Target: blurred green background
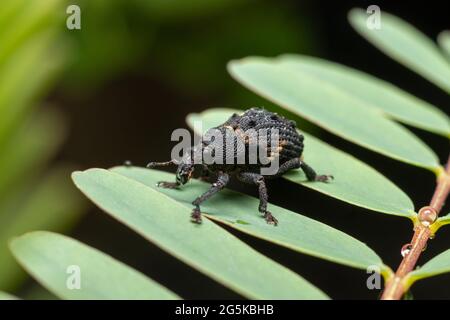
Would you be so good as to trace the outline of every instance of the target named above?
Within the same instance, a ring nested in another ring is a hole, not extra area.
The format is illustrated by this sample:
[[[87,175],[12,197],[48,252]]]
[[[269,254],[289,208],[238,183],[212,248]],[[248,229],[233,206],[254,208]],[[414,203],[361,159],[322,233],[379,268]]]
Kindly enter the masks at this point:
[[[355,6],[366,7],[371,3],[364,1],[330,1],[220,0],[1,0],[0,5],[0,290],[19,293],[26,298],[47,298],[51,296],[29,279],[8,253],[7,242],[13,236],[37,229],[66,232],[105,251],[178,290],[184,297],[197,298],[238,297],[144,241],[88,204],[71,184],[70,171],[92,167],[109,167],[130,159],[135,165],[145,165],[148,161],[167,160],[171,151],[170,134],[174,128],[185,127],[184,118],[188,113],[212,107],[246,108],[256,106],[275,107],[235,83],[226,72],[226,63],[232,59],[252,55],[272,56],[289,52],[321,56],[362,69],[393,82],[438,106],[448,104],[447,97],[424,81],[383,56],[356,35],[346,22],[346,11]],[[366,209],[355,208],[332,199],[323,199],[312,191],[293,188],[286,182],[273,182],[271,201],[292,210],[315,214],[315,218],[351,234],[358,235],[393,265],[398,264],[399,254],[389,248],[400,248],[401,240],[409,238],[410,228],[393,218],[382,237],[373,231],[387,220],[362,214]],[[365,274],[288,252],[244,236],[243,239],[268,255],[302,274],[334,297],[374,298],[379,292],[368,292],[365,286]],[[303,127],[372,165],[391,178],[419,204],[427,202],[434,178],[415,168],[406,168],[400,164],[352,145],[303,122]],[[380,6],[414,23],[432,37],[449,25],[444,9],[399,4],[380,1]],[[68,30],[66,7],[74,4],[81,8],[81,30]],[[442,146],[440,138],[418,132],[432,146]],[[437,283],[432,281],[417,286],[419,292],[430,290]],[[255,194],[254,190],[233,184],[236,189]],[[411,178],[422,181],[421,185],[411,183]],[[354,289],[347,285],[349,281],[356,283]],[[437,149],[443,159],[446,151]]]

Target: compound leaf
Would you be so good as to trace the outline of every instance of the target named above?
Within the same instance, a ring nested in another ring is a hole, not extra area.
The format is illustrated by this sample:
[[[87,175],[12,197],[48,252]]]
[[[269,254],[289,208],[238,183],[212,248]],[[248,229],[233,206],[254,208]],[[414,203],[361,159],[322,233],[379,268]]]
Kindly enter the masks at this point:
[[[356,31],[380,50],[398,62],[401,63],[449,93],[450,93],[450,65],[434,42],[413,26],[398,17],[383,11],[381,14],[381,28],[372,30],[367,27],[368,14],[364,10],[355,8],[350,11],[348,17],[351,24]]]
[[[306,119],[348,140],[374,151],[401,161],[425,168],[437,172],[440,168],[437,157],[431,149],[409,131],[399,124],[388,119],[378,110],[370,107],[369,103],[355,95],[343,90],[332,81],[324,80],[322,76],[301,68],[293,68],[289,62],[282,58],[272,58],[251,57],[236,61],[232,61],[229,65],[229,71],[234,78],[253,91],[273,102]]]
[[[269,209],[279,221],[278,226],[268,225],[257,211],[259,200],[252,197],[228,190],[224,190],[201,205],[202,212],[207,213],[208,218],[224,223],[236,229],[251,235],[300,252],[330,261],[357,268],[363,269],[375,265],[387,271],[379,257],[368,246],[354,238],[342,232],[324,224],[309,218],[274,205],[270,204]],[[176,200],[189,212],[193,209],[191,201],[207,190],[210,186],[203,182],[195,180],[179,190],[164,189],[156,187],[157,181],[169,181],[173,179],[173,175],[160,171],[134,167],[118,167],[111,170],[138,181],[160,193],[167,195]],[[189,214],[182,219],[188,223]]]
[[[409,125],[442,135],[446,137],[450,137],[450,120],[446,114],[432,105],[404,91],[392,84],[355,69],[333,62],[313,57],[298,55],[284,55],[279,58],[281,64],[293,69],[310,74],[348,94],[359,100],[367,108],[371,108],[379,111],[389,117]]]
[[[288,269],[259,253],[214,223],[206,219],[201,226],[190,223],[188,218],[191,211],[186,207],[167,196],[148,187],[141,183],[110,171],[99,169],[92,169],[82,172],[75,172],[72,179],[80,190],[102,209],[123,223],[177,258],[222,284],[249,298],[272,299],[323,299],[328,298],[325,294],[301,277]]]

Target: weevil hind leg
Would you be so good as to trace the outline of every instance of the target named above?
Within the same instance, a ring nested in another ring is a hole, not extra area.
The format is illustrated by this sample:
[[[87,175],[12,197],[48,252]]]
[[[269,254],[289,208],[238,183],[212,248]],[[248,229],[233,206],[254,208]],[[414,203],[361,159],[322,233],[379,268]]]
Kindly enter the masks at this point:
[[[299,158],[295,158],[287,161],[282,164],[281,165],[278,170],[274,175],[268,176],[268,178],[274,178],[282,176],[282,175],[290,170],[295,169],[297,169],[301,167],[301,161]]]
[[[313,168],[308,165],[303,161],[300,160],[300,167],[304,172],[308,180],[311,181],[329,182],[330,180],[335,178],[331,175],[318,175]]]
[[[317,174],[313,168],[307,164],[300,158],[295,158],[289,160],[282,164],[276,174],[272,176],[269,176],[270,178],[279,177],[290,170],[295,169],[301,168],[309,181],[313,181],[328,182],[335,177],[331,175],[321,175]]]

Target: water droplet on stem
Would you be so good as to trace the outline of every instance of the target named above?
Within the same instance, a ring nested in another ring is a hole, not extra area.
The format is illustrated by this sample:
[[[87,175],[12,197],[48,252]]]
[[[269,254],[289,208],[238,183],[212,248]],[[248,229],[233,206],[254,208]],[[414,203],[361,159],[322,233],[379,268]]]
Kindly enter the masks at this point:
[[[420,222],[424,227],[428,227],[435,222],[437,218],[437,214],[436,210],[432,207],[428,206],[424,206],[426,207],[421,208],[418,214],[418,217]]]
[[[401,253],[402,257],[404,257],[409,254],[412,248],[412,246],[409,242],[408,244],[405,244],[401,249]]]

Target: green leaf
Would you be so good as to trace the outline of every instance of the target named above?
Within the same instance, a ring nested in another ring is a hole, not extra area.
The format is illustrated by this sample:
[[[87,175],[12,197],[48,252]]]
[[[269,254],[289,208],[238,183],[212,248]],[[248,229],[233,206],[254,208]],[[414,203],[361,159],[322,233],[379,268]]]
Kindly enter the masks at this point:
[[[305,148],[304,155],[305,161],[320,173],[333,175],[335,179],[329,183],[308,182],[301,170],[293,170],[282,177],[294,182],[315,190],[349,203],[375,211],[395,215],[407,217],[414,220],[415,216],[413,203],[405,193],[389,180],[372,168],[355,158],[329,145],[306,133],[302,133],[305,137]],[[214,127],[224,122],[234,112],[239,111],[230,109],[210,109],[198,114],[190,114],[187,119],[188,124],[199,134],[199,129],[196,124],[202,124],[203,129]]]
[[[59,71],[65,58],[65,53],[64,48],[56,47],[51,46],[57,40],[52,32],[46,32],[32,39],[18,49],[4,65],[0,65],[0,143],[7,140],[13,129],[23,120],[27,113],[34,105],[33,103],[45,93]]]
[[[53,156],[60,145],[65,135],[63,124],[64,123],[59,114],[52,111],[50,112],[42,112],[33,116],[29,120],[24,122],[18,129],[14,131],[0,148],[2,151],[0,154],[0,172],[7,173],[0,175],[0,200],[16,185],[35,176],[37,172],[41,171],[44,164]]]
[[[446,224],[450,223],[450,213],[446,215],[438,218],[438,221],[442,223],[442,224]]]
[[[61,22],[66,18],[64,1],[56,0],[38,1],[16,0],[2,0],[0,7],[0,63],[0,144],[9,138],[13,131],[27,115],[27,111],[34,106],[33,102],[49,89],[49,85],[65,60],[68,52],[65,40],[58,36],[61,30]]]
[[[172,199],[136,181],[110,171],[99,169],[91,169],[84,172],[74,172],[73,179],[79,189],[102,209],[172,255],[215,280],[248,298],[271,299],[321,299],[328,298],[325,294],[298,275],[281,265],[262,255],[214,223],[206,219],[201,226],[189,222],[191,210]]]
[[[26,290],[22,293],[21,294],[21,299],[26,300],[59,300],[59,298],[55,295],[39,284],[39,283],[36,282],[29,285],[27,285]]]
[[[368,266],[377,265],[384,268],[381,259],[368,247],[363,243],[352,237],[342,232],[317,221],[274,205],[270,204],[269,209],[279,222],[278,226],[268,225],[258,211],[259,200],[249,196],[228,190],[224,190],[201,205],[202,212],[207,213],[208,218],[224,223],[236,229],[251,235],[300,252],[330,261],[365,270]],[[169,196],[182,204],[187,214],[181,219],[188,224],[189,214],[193,207],[191,202],[209,188],[209,184],[196,180],[189,182],[190,183],[179,190],[164,189],[156,187],[157,181],[170,181],[174,179],[174,175],[160,171],[134,167],[118,167],[111,170],[142,183],[158,192]]]
[[[7,249],[7,241],[10,237],[37,227],[60,229],[71,225],[84,207],[79,197],[75,197],[69,188],[68,173],[57,170],[43,176],[42,171],[44,164],[53,154],[64,136],[61,119],[53,114],[33,115],[31,119],[31,112],[36,103],[49,89],[67,56],[66,41],[58,35],[64,31],[61,23],[66,16],[64,1],[58,0],[35,1],[21,0],[1,0],[0,5],[0,162],[0,289],[16,289],[25,275],[18,267]]]
[[[414,297],[411,291],[412,290],[407,290],[404,294],[402,300],[414,300]]]
[[[415,282],[422,279],[445,273],[450,272],[450,248],[442,253],[436,256],[419,268],[413,271],[407,276],[406,280],[407,287],[409,287]]]
[[[18,300],[18,298],[8,293],[1,291],[0,292],[0,300]]]
[[[229,63],[229,71],[233,77],[253,91],[273,102],[306,119],[348,140],[374,151],[401,161],[429,169],[436,172],[440,170],[438,159],[434,152],[412,133],[400,125],[388,119],[378,110],[368,107],[366,102],[355,95],[342,90],[331,82],[325,81],[319,76],[307,71],[292,67],[281,58],[274,59],[257,57],[251,57]]]
[[[43,31],[48,30],[53,27],[60,27],[58,24],[62,22],[65,17],[65,12],[64,1],[58,0],[35,1],[21,0],[3,0],[0,6],[2,13],[0,16],[0,42],[2,45],[0,48],[0,65],[12,55],[14,55],[17,50],[22,44]]]
[[[405,21],[393,15],[383,11],[381,13],[381,29],[376,29],[372,30],[367,27],[366,22],[369,16],[364,10],[354,8],[350,11],[348,17],[351,24],[356,31],[380,50],[389,56],[412,70],[449,93],[450,93],[450,64],[445,59],[434,42],[421,32]]]
[[[22,266],[37,280],[49,290],[61,298],[68,299],[177,299],[177,295],[135,270],[97,250],[65,236],[50,232],[36,231],[13,239],[10,244],[11,251]],[[80,289],[68,287],[71,277],[76,276],[79,271],[80,281]]]
[[[1,263],[0,274],[0,289],[5,290],[15,290],[21,284],[25,277],[24,273],[18,266],[11,255],[7,247],[7,242],[11,238],[32,230],[43,229],[54,231],[65,231],[74,224],[85,209],[85,202],[76,194],[75,189],[68,178],[70,172],[69,168],[60,167],[53,170],[44,176],[37,182],[33,182],[27,181],[26,185],[12,195],[5,201],[0,202],[0,259]]]
[[[443,31],[439,34],[437,39],[439,44],[441,48],[447,56],[447,57],[450,62],[450,31],[448,30],[444,30],[446,31]]]
[[[367,108],[372,108],[379,111],[389,117],[409,125],[442,135],[446,137],[450,137],[450,121],[447,115],[437,108],[430,104],[414,96],[387,82],[355,69],[340,64],[317,58],[298,55],[285,55],[279,58],[280,63],[293,70],[297,70],[311,75],[330,85],[335,87],[359,100],[359,102]]]
[[[133,27],[129,26],[130,18],[142,17],[142,10],[138,7],[145,4],[149,1],[113,1],[103,0],[95,1],[83,0],[78,2],[82,11],[82,28],[87,32],[66,32],[73,45],[73,56],[62,78],[64,88],[77,92],[81,91],[85,94],[94,94],[110,79],[118,77],[125,72],[133,68],[142,61],[146,53],[153,45],[153,40],[156,27],[153,20],[149,18],[143,30],[144,25],[138,24]],[[117,43],[122,44],[117,47]]]
[[[435,223],[430,226],[431,229],[434,234],[440,227],[450,224],[450,213],[448,214],[444,216],[439,217]]]

